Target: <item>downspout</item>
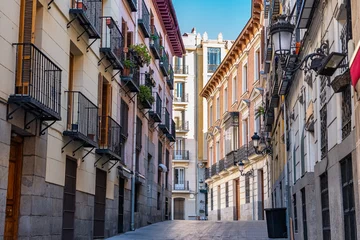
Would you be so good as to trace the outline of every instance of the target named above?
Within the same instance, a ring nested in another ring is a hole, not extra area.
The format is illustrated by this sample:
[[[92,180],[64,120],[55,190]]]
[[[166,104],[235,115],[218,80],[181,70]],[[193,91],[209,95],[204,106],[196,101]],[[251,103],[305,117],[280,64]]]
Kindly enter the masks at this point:
[[[253,205],[252,210],[252,220],[255,220],[255,205],[254,190],[255,185],[254,187],[255,180],[254,182],[255,178],[255,172],[253,171],[252,175],[253,179],[252,186],[253,184],[252,189],[252,200],[253,204],[251,205]]]
[[[285,168],[285,189],[286,195],[285,199],[286,211],[286,217],[287,235],[287,239],[291,238],[290,237],[290,227],[289,223],[290,209],[290,194],[289,187],[290,189],[289,182],[289,167],[288,169],[289,163],[288,165],[287,150],[285,146],[285,161],[286,161]],[[283,104],[284,122],[284,140],[286,146],[287,143],[287,120],[286,107],[286,103],[285,100]]]
[[[198,205],[200,204],[199,199],[200,197],[198,188],[199,180],[199,172],[200,170],[198,166],[198,132],[197,134],[198,128],[198,119],[196,115],[197,113],[196,109],[197,109],[198,100],[197,72],[197,47],[194,52],[195,58],[194,70],[195,74],[194,85],[195,89],[194,93],[194,97],[195,103],[193,117],[194,115],[194,127],[194,134],[196,143],[195,150],[195,165],[196,169],[195,174],[196,183],[195,196],[195,209],[197,215],[198,213]],[[207,203],[205,200],[205,216],[206,218],[207,207]],[[203,183],[205,187],[205,179],[203,179]],[[195,37],[195,41],[197,41],[196,36]]]
[[[137,113],[136,115],[137,109],[137,99],[138,98],[134,97],[133,112],[133,156],[132,172],[131,193],[131,231],[135,231],[135,214],[134,216],[135,210],[135,191],[136,171],[136,121]],[[136,11],[135,16],[135,44],[139,43],[138,42],[138,15]],[[135,92],[134,95],[136,94]]]

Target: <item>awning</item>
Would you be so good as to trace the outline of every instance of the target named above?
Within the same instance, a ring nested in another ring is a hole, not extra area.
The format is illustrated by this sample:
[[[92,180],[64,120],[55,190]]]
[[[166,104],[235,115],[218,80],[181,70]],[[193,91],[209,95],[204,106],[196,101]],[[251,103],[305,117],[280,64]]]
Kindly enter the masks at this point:
[[[359,49],[360,45],[360,40],[356,49],[350,62],[350,73],[352,84],[356,91],[356,86],[360,78],[360,53]]]

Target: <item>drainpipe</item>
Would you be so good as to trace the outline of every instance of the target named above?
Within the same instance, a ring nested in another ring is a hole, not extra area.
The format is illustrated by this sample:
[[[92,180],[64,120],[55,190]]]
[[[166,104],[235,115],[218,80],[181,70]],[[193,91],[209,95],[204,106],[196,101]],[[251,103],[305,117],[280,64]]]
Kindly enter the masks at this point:
[[[193,116],[194,122],[194,135],[196,143],[195,148],[195,165],[196,169],[195,173],[196,185],[195,193],[196,191],[195,198],[195,208],[196,216],[198,213],[198,206],[200,203],[199,198],[200,200],[199,185],[199,179],[200,173],[199,175],[200,170],[198,166],[199,161],[198,160],[198,132],[197,134],[198,128],[198,118],[196,117],[197,113],[198,112],[194,110],[197,109],[198,102],[198,98],[197,73],[197,47],[194,52],[194,58],[195,56],[194,62],[194,74],[195,72],[194,85],[195,90],[194,93],[194,103],[195,101],[194,108]],[[205,216],[206,218],[207,206],[206,200],[204,205],[205,211]],[[205,187],[205,179],[203,179],[203,183]]]
[[[254,194],[254,187],[255,187],[254,185],[255,181],[254,183],[255,175],[255,171],[253,171],[252,175],[253,179],[252,186],[253,184],[252,191],[252,200],[253,204],[251,205],[253,205],[252,210],[252,220],[255,220],[255,203],[254,199],[255,201]]]
[[[287,154],[287,150],[285,147],[285,158],[286,162],[285,167],[285,189],[286,195],[285,199],[286,211],[286,217],[287,233],[287,238],[290,239],[290,227],[289,223],[290,209],[290,195],[289,176],[289,172]],[[287,128],[286,124],[287,120],[286,103],[285,100],[283,104],[284,118],[284,140],[286,146],[287,140]]]
[[[137,113],[136,115],[137,109],[137,99],[138,98],[134,97],[133,112],[133,159],[132,169],[133,175],[132,173],[131,192],[131,230],[134,231],[135,229],[135,214],[134,216],[135,210],[135,188],[136,168],[136,121]],[[135,44],[139,43],[138,42],[138,15],[136,11],[135,16]],[[134,95],[136,94],[135,92]]]

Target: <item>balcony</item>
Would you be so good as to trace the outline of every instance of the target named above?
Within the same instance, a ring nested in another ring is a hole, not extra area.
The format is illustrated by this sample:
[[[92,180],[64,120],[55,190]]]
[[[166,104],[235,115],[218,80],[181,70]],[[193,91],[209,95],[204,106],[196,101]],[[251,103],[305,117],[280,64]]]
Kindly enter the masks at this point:
[[[169,72],[167,80],[167,83],[171,91],[172,90],[174,89],[174,73],[171,65],[169,65]]]
[[[30,112],[35,116],[35,120],[38,119],[41,121],[58,121],[62,119],[60,114],[61,110],[61,69],[34,45],[30,43],[19,43],[13,44],[17,47],[15,80],[15,93],[9,96],[8,103],[16,105],[14,109],[10,108],[8,114],[7,118],[12,119],[15,112],[21,108],[26,112]],[[25,129],[33,121],[31,121],[25,124]]]
[[[232,167],[236,166],[237,160],[237,151],[233,151],[231,152],[226,155],[224,164],[226,169],[232,168]]]
[[[219,173],[225,170],[225,158],[221,159],[217,164],[217,173]]]
[[[182,183],[175,183],[174,186],[173,190],[176,191],[189,191],[189,181],[186,181]]]
[[[248,157],[250,157],[254,155],[256,155],[253,141],[250,141],[248,145]]]
[[[173,160],[189,160],[189,151],[187,150],[174,150],[173,153]]]
[[[159,62],[159,66],[163,75],[163,76],[167,77],[169,73],[169,64],[168,55],[166,54],[164,49],[162,49],[161,57]]]
[[[218,64],[208,64],[208,71],[206,72],[210,73],[214,73],[218,67],[220,65]]]
[[[141,13],[138,20],[138,24],[143,33],[146,39],[150,37],[151,30],[150,32],[150,14],[148,9],[146,5],[144,0],[142,2],[142,4]]]
[[[98,110],[97,106],[93,103],[80,92],[76,91],[66,91],[68,102],[67,129],[63,133],[64,136],[68,136],[74,141],[78,141],[82,143],[82,147],[94,147],[98,148],[98,120],[99,122],[98,114]]]
[[[237,151],[237,162],[239,161],[246,160],[248,157],[248,146],[249,145],[245,144],[244,145],[240,147]]]
[[[174,102],[176,104],[187,104],[189,101],[189,95],[187,94],[180,94],[181,96],[174,97],[173,103]]]
[[[215,162],[211,167],[211,177],[215,176],[216,174],[217,176],[217,165]]]
[[[210,174],[210,168],[205,168],[205,173],[204,174],[205,180],[210,178],[211,177]]]
[[[109,116],[103,116],[99,119],[101,119],[100,130],[101,135],[99,147],[95,150],[96,153],[103,156],[107,156],[110,160],[121,160],[121,127],[119,123],[118,123],[113,119]]]
[[[167,138],[168,138],[170,142],[175,142],[176,140],[176,134],[175,127],[176,129],[175,123],[171,118],[171,133],[169,134],[167,134]]]
[[[127,0],[127,1],[132,12],[137,12],[137,0]]]
[[[102,14],[102,0],[72,0],[72,6],[68,12],[75,17],[68,23],[67,27],[69,27],[72,22],[77,19],[80,25],[84,31],[78,36],[78,40],[86,32],[90,39],[99,39],[101,30],[101,20],[100,18]]]
[[[170,132],[170,115],[167,109],[165,109],[165,116],[164,114],[163,120],[161,124],[159,124],[159,129],[165,134],[169,134]]]
[[[111,65],[114,69],[119,70],[123,69],[124,51],[123,53],[124,44],[124,40],[123,36],[118,27],[116,23],[112,17],[101,17],[102,24],[101,45],[100,52],[103,53],[106,58],[110,63],[110,65],[106,66],[106,71]],[[103,58],[99,61],[99,65],[100,64]]]
[[[188,73],[188,67],[187,65],[183,65],[181,66],[175,66],[174,69],[174,73],[177,74],[187,75]]]
[[[140,91],[139,87],[140,83],[140,71],[138,68],[134,67],[130,69],[125,69],[122,76],[121,77],[121,81],[125,84],[122,86],[126,86],[129,90],[130,92],[134,92],[136,93]]]
[[[181,122],[177,125],[176,126],[176,131],[179,132],[188,132],[189,130],[189,121],[183,121],[185,122]]]
[[[149,111],[149,117],[155,122],[161,122],[162,105],[162,101],[158,93],[156,93],[155,102],[153,104],[152,111]]]
[[[156,28],[153,24],[151,27],[151,32],[150,45],[150,49],[152,53],[153,54],[155,59],[160,59],[161,55],[161,51],[160,38]]]

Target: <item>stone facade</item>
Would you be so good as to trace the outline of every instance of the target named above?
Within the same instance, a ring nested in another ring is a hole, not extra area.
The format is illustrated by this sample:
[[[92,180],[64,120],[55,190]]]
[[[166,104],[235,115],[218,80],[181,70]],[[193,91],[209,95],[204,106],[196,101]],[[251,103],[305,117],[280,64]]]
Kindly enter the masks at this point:
[[[75,233],[76,239],[84,239],[82,240],[90,239],[93,234],[93,229],[94,199],[94,195],[93,195],[78,191],[76,191],[76,200],[75,223]],[[107,210],[105,214],[106,218],[106,219],[110,218],[110,214]],[[105,229],[107,230],[109,229],[107,225],[106,224]],[[114,223],[118,223],[116,218]],[[108,203],[107,201],[106,208],[108,208]],[[113,233],[111,236],[114,235]],[[108,223],[108,221],[105,222]],[[115,213],[117,212],[116,210]]]

